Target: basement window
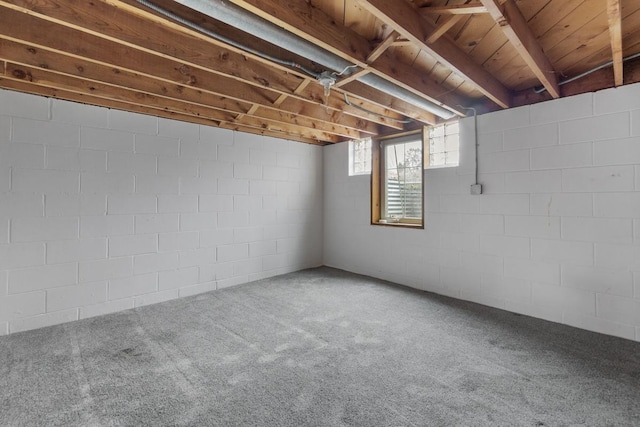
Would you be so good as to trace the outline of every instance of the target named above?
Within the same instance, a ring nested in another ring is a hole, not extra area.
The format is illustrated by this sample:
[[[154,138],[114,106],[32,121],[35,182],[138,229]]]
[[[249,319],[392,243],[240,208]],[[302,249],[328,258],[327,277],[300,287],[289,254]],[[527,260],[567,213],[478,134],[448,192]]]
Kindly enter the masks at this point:
[[[349,176],[360,175],[366,175],[371,173],[371,164],[372,154],[371,150],[372,142],[371,138],[364,138],[362,139],[349,141]]]
[[[426,130],[377,139],[372,143],[372,171],[371,176],[372,224],[423,228],[423,208],[424,146],[424,137],[427,132]]]
[[[459,128],[458,121],[455,121],[426,128],[426,135],[428,151],[425,155],[425,167],[431,168],[459,166]]]

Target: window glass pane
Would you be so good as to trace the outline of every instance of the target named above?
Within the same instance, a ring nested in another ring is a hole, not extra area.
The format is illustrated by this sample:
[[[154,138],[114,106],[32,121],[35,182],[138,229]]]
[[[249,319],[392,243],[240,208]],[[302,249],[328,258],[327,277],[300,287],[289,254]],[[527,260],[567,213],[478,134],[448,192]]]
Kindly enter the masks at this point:
[[[459,126],[458,122],[454,122],[430,127],[427,133],[429,138],[429,164],[425,167],[432,167],[455,166],[459,165]]]
[[[371,139],[369,138],[358,140],[353,140],[349,142],[349,175],[354,175],[371,174]]]
[[[445,150],[444,138],[442,137],[435,137],[430,139],[430,153],[443,153]]]
[[[459,152],[457,151],[450,151],[446,153],[446,157],[445,164],[450,165],[454,166],[459,164]]]
[[[458,135],[459,133],[459,123],[457,122],[452,122],[454,123],[449,123],[445,125],[445,135]]]
[[[455,135],[449,135],[445,137],[444,150],[445,152],[454,151],[458,151],[459,149],[459,143],[458,134],[453,134]]]
[[[405,219],[422,219],[422,160],[423,156],[421,136],[415,136],[411,138],[401,138],[402,142],[390,141],[385,142],[384,149],[384,176],[383,190],[384,208],[381,216],[387,220],[393,221]]]
[[[430,138],[440,137],[444,136],[444,126],[440,125],[441,126],[434,126],[430,128],[429,133]]]
[[[430,164],[433,166],[437,165],[441,165],[445,164],[445,155],[444,151],[439,153],[435,153],[430,156],[430,160],[431,160]]]

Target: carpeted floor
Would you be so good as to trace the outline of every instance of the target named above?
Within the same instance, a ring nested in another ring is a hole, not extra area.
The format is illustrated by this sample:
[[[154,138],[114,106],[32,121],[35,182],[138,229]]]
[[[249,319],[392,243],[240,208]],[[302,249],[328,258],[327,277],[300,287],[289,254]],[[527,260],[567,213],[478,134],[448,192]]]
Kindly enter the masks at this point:
[[[303,271],[206,294],[78,322],[0,338],[0,425],[5,426],[388,426],[640,426],[640,344],[391,285],[381,281],[328,268]]]

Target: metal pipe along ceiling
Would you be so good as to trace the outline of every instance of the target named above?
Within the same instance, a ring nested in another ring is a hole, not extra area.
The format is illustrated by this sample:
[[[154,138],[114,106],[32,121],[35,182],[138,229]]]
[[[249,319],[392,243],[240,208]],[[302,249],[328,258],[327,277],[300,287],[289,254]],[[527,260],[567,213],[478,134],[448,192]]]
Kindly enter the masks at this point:
[[[176,2],[238,29],[252,34],[257,37],[305,58],[313,61],[338,73],[350,74],[353,64],[274,24],[227,1],[221,0],[176,0]],[[356,79],[362,83],[393,96],[445,119],[455,117],[454,113],[382,78],[373,74],[367,74]],[[140,1],[144,4],[148,2]]]

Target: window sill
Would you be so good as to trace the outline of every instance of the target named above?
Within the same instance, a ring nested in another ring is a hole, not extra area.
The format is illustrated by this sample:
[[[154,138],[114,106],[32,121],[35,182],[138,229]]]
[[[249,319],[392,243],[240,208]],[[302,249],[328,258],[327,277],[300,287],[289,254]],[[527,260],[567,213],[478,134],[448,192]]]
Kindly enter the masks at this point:
[[[424,229],[424,225],[416,223],[416,224],[411,223],[395,222],[387,222],[383,220],[380,221],[371,223],[372,225],[385,226],[401,228]]]

